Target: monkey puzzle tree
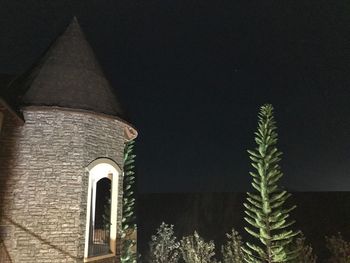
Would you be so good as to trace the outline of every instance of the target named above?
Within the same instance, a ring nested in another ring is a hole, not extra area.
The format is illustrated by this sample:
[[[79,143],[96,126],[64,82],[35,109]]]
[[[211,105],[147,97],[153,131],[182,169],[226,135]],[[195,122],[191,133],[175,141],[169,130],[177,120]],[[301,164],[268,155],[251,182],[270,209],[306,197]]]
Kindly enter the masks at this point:
[[[281,153],[276,147],[277,141],[277,134],[272,105],[268,104],[262,106],[258,115],[258,128],[255,139],[257,146],[254,150],[248,150],[249,156],[252,161],[252,165],[254,169],[250,174],[253,180],[252,185],[255,191],[247,193],[247,201],[244,205],[246,209],[245,212],[247,217],[243,218],[249,223],[252,228],[245,226],[245,230],[251,235],[258,240],[258,244],[254,244],[247,242],[245,247],[242,248],[245,255],[244,260],[249,263],[266,262],[287,262],[292,260],[298,256],[298,250],[291,251],[286,248],[299,233],[294,231],[289,228],[295,221],[288,221],[289,213],[296,207],[284,208],[285,203],[290,194],[283,190],[278,185],[279,179],[283,176],[279,164]]]
[[[124,151],[124,164],[123,187],[123,199],[122,222],[122,247],[120,261],[123,263],[136,263],[137,259],[136,248],[135,250],[136,241],[132,236],[137,227],[135,221],[135,216],[134,212],[135,202],[133,187],[135,182],[134,169],[134,164],[136,155],[133,153],[134,149],[135,141],[131,141],[126,143]]]

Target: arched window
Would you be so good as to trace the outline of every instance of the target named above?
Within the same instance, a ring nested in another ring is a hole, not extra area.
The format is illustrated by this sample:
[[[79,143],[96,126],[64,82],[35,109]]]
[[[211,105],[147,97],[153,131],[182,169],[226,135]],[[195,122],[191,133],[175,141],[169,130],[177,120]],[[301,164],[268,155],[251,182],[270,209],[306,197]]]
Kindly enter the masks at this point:
[[[87,220],[85,242],[85,249],[84,254],[85,258],[109,256],[114,256],[116,252],[117,222],[118,188],[118,178],[121,171],[117,164],[111,160],[106,158],[101,158],[92,162],[87,168],[89,172],[89,179],[87,205]]]

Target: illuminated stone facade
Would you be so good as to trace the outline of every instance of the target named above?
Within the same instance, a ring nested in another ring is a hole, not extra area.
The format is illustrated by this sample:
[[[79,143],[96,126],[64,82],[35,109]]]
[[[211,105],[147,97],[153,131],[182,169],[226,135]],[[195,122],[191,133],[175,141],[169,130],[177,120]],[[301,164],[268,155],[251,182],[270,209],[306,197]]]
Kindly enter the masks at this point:
[[[8,236],[4,238],[6,247],[13,262],[82,262],[84,250],[87,202],[88,176],[86,168],[90,162],[98,158],[104,157],[112,159],[122,168],[123,162],[123,152],[125,139],[123,123],[117,120],[102,116],[67,110],[49,109],[29,109],[24,111],[25,123],[21,125],[10,119],[5,119],[0,141],[0,168],[1,172],[2,218],[1,226]],[[121,210],[119,209],[118,222],[121,222]]]

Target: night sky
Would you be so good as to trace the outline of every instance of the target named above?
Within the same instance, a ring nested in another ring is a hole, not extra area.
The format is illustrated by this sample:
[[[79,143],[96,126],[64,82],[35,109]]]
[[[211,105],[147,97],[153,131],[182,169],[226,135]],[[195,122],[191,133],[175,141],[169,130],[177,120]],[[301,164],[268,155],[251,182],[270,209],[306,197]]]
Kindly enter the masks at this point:
[[[0,73],[18,74],[30,67],[68,23],[75,14],[107,77],[116,91],[130,122],[138,129],[137,152],[138,192],[198,192],[245,191],[250,189],[249,161],[246,149],[254,147],[253,133],[256,129],[258,108],[265,103],[272,103],[275,108],[279,137],[279,149],[284,152],[282,166],[284,173],[283,185],[294,191],[321,191],[350,190],[350,4],[346,1],[315,0],[311,1],[247,0],[243,1],[225,0],[108,0],[82,1],[62,0],[9,1],[0,0]]]

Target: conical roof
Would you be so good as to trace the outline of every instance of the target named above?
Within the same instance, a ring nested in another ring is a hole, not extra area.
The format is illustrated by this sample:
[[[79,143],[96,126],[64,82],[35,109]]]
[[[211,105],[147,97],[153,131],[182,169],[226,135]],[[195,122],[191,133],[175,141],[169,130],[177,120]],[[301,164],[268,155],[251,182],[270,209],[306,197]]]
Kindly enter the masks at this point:
[[[29,71],[22,76],[19,80],[14,82],[14,85],[22,91],[21,106],[55,106],[76,109],[81,109],[115,116],[122,117],[122,111],[109,83],[105,77],[96,59],[92,49],[86,39],[75,17],[64,32],[56,39],[36,65]]]

